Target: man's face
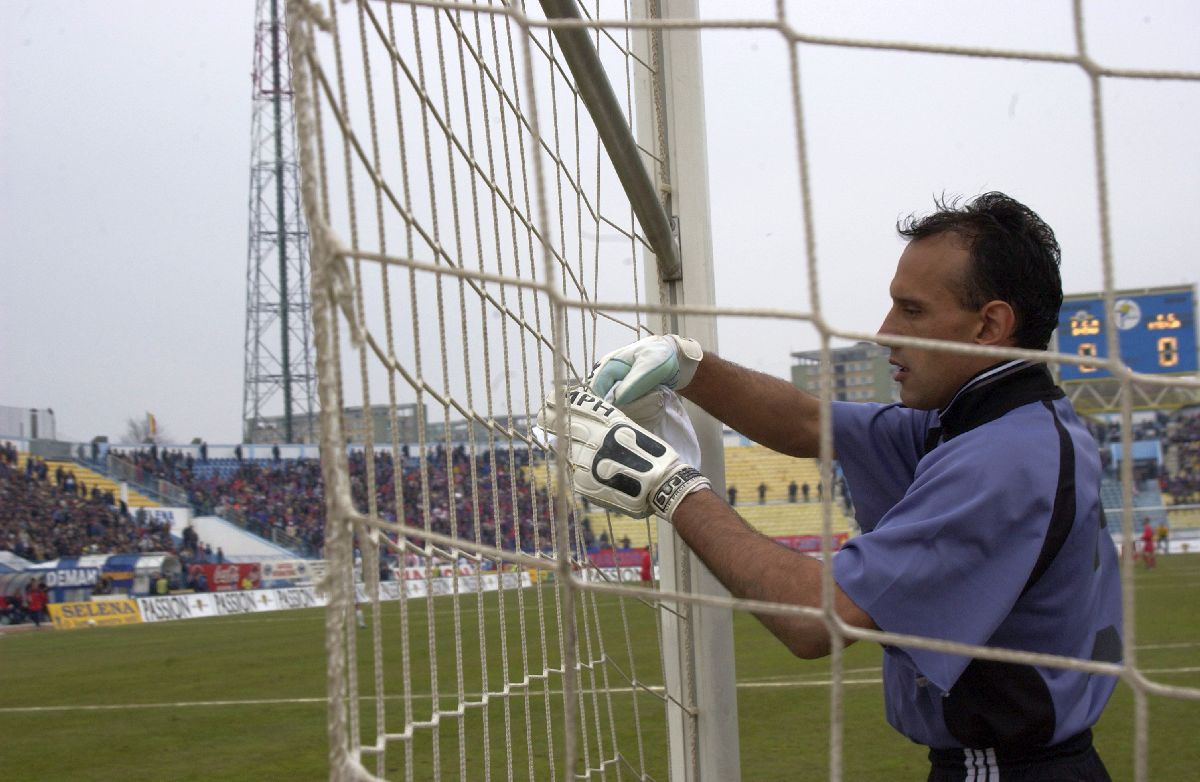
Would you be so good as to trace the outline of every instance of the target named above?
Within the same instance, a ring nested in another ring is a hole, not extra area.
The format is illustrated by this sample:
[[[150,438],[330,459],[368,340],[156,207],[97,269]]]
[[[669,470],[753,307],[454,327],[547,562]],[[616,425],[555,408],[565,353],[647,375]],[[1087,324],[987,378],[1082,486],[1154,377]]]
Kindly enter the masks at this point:
[[[981,312],[966,309],[960,300],[970,262],[967,245],[955,234],[941,234],[909,242],[900,258],[889,291],[893,304],[879,330],[878,334],[926,338],[968,343],[977,343],[985,327]],[[916,409],[937,409],[945,406],[964,383],[975,374],[995,362],[994,358],[908,347],[891,347],[890,362],[894,368],[894,377],[900,385],[900,399],[906,406]]]

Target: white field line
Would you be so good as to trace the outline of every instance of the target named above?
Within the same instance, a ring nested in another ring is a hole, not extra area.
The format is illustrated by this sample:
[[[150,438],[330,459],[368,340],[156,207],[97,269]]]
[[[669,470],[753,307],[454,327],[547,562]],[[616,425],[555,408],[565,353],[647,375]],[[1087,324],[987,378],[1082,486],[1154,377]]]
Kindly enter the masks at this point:
[[[50,706],[0,707],[0,714],[12,714],[84,711],[105,711],[159,709],[189,707],[213,707],[270,705],[326,704],[326,697],[288,698],[170,702],[127,704],[62,705]],[[739,689],[818,687],[829,686],[830,681],[757,682],[738,683]],[[630,694],[630,688],[612,688],[608,689],[583,689],[583,693],[589,695],[605,694],[612,695]],[[878,684],[882,681],[877,678],[842,681],[845,685],[866,684]],[[439,695],[439,699],[452,701],[459,696],[455,693],[444,692]],[[428,694],[413,693],[411,697],[416,700],[428,700],[432,696]],[[643,689],[658,693],[663,692],[664,687],[647,685]],[[385,695],[385,701],[400,700],[403,695]],[[469,693],[465,697],[471,700],[481,698],[481,693]],[[360,701],[373,701],[375,696],[361,695]],[[551,690],[551,695],[561,694],[561,690]]]
[[[307,616],[259,616],[255,621],[266,623],[312,623],[325,621],[323,611],[320,615],[314,614]],[[1182,641],[1168,643],[1136,644],[1135,648],[1140,651],[1149,650],[1180,649],[1200,647],[1200,641]],[[245,617],[257,615],[241,615],[233,618],[219,618],[215,617],[198,620],[205,622],[206,626],[243,623],[247,621]],[[454,611],[450,608],[434,610],[434,616],[452,616]],[[385,629],[390,625],[389,617],[384,613],[384,625]],[[862,669],[848,670],[847,673],[858,671],[879,670],[877,667],[873,669]],[[496,609],[488,606],[484,613],[494,613]],[[369,609],[365,613],[369,623],[371,617]],[[324,609],[307,609],[316,612]]]
[[[282,698],[113,704],[0,707],[0,714],[23,714],[159,709],[171,709],[185,707],[213,707],[326,704],[326,697],[308,697],[304,698]],[[833,685],[831,679],[811,680],[772,680],[744,681],[737,684],[738,689],[768,689],[823,688]],[[1200,672],[1200,666],[1141,670],[1147,674],[1188,674]],[[883,682],[877,677],[842,679],[842,685],[849,686],[877,685]],[[628,688],[611,688],[607,690],[599,689],[585,689],[584,694],[627,695],[632,691]],[[439,699],[452,700],[458,697],[456,693],[442,693]],[[414,693],[410,697],[420,700],[429,699],[431,695]],[[663,692],[662,686],[648,686],[644,688],[654,692]],[[385,696],[385,700],[398,700],[404,697],[398,694]],[[362,695],[360,701],[374,701],[374,696]],[[472,693],[464,697],[477,700],[482,694]],[[879,669],[855,669],[855,672],[871,672]]]

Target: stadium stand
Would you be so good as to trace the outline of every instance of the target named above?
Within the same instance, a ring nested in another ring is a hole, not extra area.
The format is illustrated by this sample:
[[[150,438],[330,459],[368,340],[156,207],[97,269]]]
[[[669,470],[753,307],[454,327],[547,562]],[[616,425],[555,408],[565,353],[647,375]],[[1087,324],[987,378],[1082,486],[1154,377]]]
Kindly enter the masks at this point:
[[[158,551],[175,552],[175,546],[168,525],[157,522],[119,500],[111,489],[102,489],[99,481],[88,485],[76,478],[72,470],[60,463],[51,472],[50,463],[6,447],[0,450],[0,548],[28,560],[35,561],[100,552],[113,553]]]
[[[819,461],[811,459],[798,459],[780,454],[758,445],[725,447],[726,485],[738,487],[736,508],[746,521],[768,536],[820,535],[822,531],[821,504],[817,497],[825,492],[820,486]],[[615,514],[607,514],[601,509],[588,508],[585,514],[594,537],[620,545],[627,537],[632,547],[644,546],[648,542],[657,544],[657,525]],[[853,526],[841,479],[835,478],[833,513],[833,530],[834,534],[851,532]],[[791,500],[788,488],[794,482],[797,487],[795,502]],[[809,488],[809,501],[805,501],[801,487],[807,484]],[[760,504],[757,489],[760,485],[767,486]]]
[[[1200,413],[1182,414],[1172,422],[1165,439],[1166,446],[1164,457],[1165,474],[1163,482],[1163,491],[1171,497],[1172,504],[1195,504],[1200,502]]]
[[[118,483],[112,479],[82,464],[71,462],[48,460],[47,465],[49,469],[56,472],[60,468],[67,472],[74,473],[76,480],[88,487],[97,487],[103,492],[111,492],[116,496],[120,496],[120,489]],[[156,507],[158,503],[135,489],[127,486],[125,494],[125,500],[130,509]]]
[[[1192,506],[1200,504],[1200,410],[1189,409],[1178,412],[1169,423],[1165,437],[1164,470],[1159,483],[1163,491],[1164,503],[1169,506]],[[1200,530],[1200,508],[1190,507],[1168,507],[1168,517],[1172,530]]]
[[[1135,481],[1132,503],[1135,522],[1138,527],[1147,519],[1155,526],[1167,519],[1167,512],[1164,506],[1164,498],[1160,491],[1158,483],[1152,479]],[[1113,529],[1119,528],[1122,502],[1122,492],[1119,480],[1115,475],[1102,476],[1101,487],[1101,500],[1108,516],[1108,522]]]
[[[1169,522],[1169,526],[1173,533],[1188,530],[1193,530],[1200,534],[1200,509],[1194,508],[1169,508],[1167,513]]]
[[[127,482],[127,514],[131,519],[140,507],[152,507],[155,486],[177,487],[198,520],[212,517],[212,537],[226,538],[221,518],[269,543],[258,548],[310,557],[321,555],[324,532],[324,504],[319,460],[308,458],[243,458],[226,456],[200,459],[196,450],[147,447],[108,453],[129,469],[118,479]],[[398,495],[406,523],[448,533],[453,520],[459,534],[474,539],[477,523],[481,542],[531,550],[552,545],[547,510],[553,490],[553,472],[542,462],[530,462],[526,451],[501,449],[470,459],[465,449],[436,447],[421,458],[404,451],[396,464],[388,452],[377,452],[374,458],[377,509],[386,518],[396,518]],[[45,461],[4,446],[0,453],[6,497],[0,547],[32,559],[85,553],[110,544],[120,550],[141,550],[147,531],[128,531],[110,520],[122,517],[117,479],[101,473],[105,460]],[[729,445],[725,450],[727,486],[737,487],[737,509],[754,527],[773,537],[820,534],[822,485],[817,461],[792,459],[756,445]],[[1138,522],[1148,517],[1155,526],[1165,517],[1173,531],[1200,531],[1200,508],[1192,508],[1200,499],[1200,411],[1190,410],[1138,423],[1138,436],[1146,443],[1162,443],[1162,465],[1137,481],[1133,502]],[[656,525],[582,506],[576,510],[584,516],[584,544],[591,548],[629,541],[633,547],[656,542]],[[1119,433],[1117,425],[1099,420],[1091,428],[1111,469],[1102,486],[1104,508],[1120,508],[1121,493],[1109,445]],[[848,533],[854,529],[851,503],[835,470],[833,532]],[[54,501],[68,499],[72,518],[98,519],[106,534],[88,534],[88,524],[53,531]],[[351,452],[352,487],[358,507],[367,510],[364,451]],[[192,553],[165,530],[156,530],[163,550],[206,558],[204,545]],[[22,530],[14,528],[15,503],[30,503]],[[132,486],[150,487],[139,493]]]
[[[202,515],[191,518],[191,527],[198,540],[202,542],[203,552],[198,556],[188,556],[181,550],[181,557],[184,561],[215,562],[217,550],[222,552],[222,559],[231,562],[258,562],[283,559],[296,559],[298,547],[283,545],[292,542],[281,539],[276,542],[254,533],[231,521],[215,515]]]
[[[399,476],[391,453],[380,451],[374,455],[377,512],[389,520],[397,518],[397,499],[399,495],[407,524],[423,528],[427,522],[435,532],[449,533],[453,522],[459,535],[473,540],[478,522],[480,540],[491,546],[499,538],[503,547],[533,551],[536,542],[542,549],[551,545],[547,490],[533,486],[526,451],[517,450],[512,458],[506,448],[484,453],[472,461],[464,447],[447,450],[440,445],[421,458],[402,454]],[[192,454],[169,450],[145,449],[121,455],[135,464],[144,480],[163,480],[181,488],[198,516],[217,515],[303,556],[319,556],[324,539],[324,502],[320,463],[314,459],[229,459],[196,460]],[[358,508],[367,511],[365,452],[356,449],[350,456],[352,490]]]
[[[802,535],[820,535],[822,531],[821,504],[816,502],[794,504],[777,501],[771,504],[750,504],[737,506],[738,512],[749,524],[768,536],[775,538]],[[648,543],[657,544],[657,525],[644,519],[634,519],[618,514],[609,514],[593,507],[585,515],[593,535],[597,541],[612,541],[619,546],[627,538],[631,547],[642,547]],[[833,507],[833,534],[852,533],[853,525],[851,519],[844,514],[836,503]]]
[[[757,490],[760,485],[766,485],[765,502],[782,502],[788,499],[788,487],[793,480],[798,486],[797,503],[804,500],[799,488],[808,483],[810,491],[810,501],[816,501],[820,482],[819,463],[811,459],[797,459],[777,453],[759,445],[726,447],[725,451],[726,473],[726,485],[737,487],[739,505],[748,505],[759,501]]]
[[[324,502],[319,461],[314,459],[232,458],[197,459],[192,452],[151,447],[110,454],[132,467],[130,484],[146,486],[166,482],[184,492],[198,523],[213,523],[196,551],[165,529],[156,530],[162,551],[178,552],[184,561],[211,561],[214,546],[238,532],[221,527],[221,518],[267,542],[254,551],[289,552],[308,557],[320,556],[324,534]],[[389,452],[378,452],[374,458],[378,510],[386,518],[396,518],[396,497],[401,495],[404,517],[410,525],[424,526],[427,518],[433,531],[450,532],[452,520],[459,535],[474,539],[476,522],[482,542],[527,550],[552,546],[548,509],[552,490],[552,472],[542,462],[530,463],[526,451],[485,453],[472,463],[465,449],[437,447],[422,460],[414,456],[401,456],[400,476]],[[727,448],[730,480],[749,487],[765,486],[762,504],[749,488],[738,507],[750,523],[771,536],[819,534],[821,527],[817,462],[787,458],[756,445]],[[25,474],[27,464],[41,483],[40,490],[62,492],[69,479],[77,494],[84,485],[91,514],[121,515],[118,483],[81,463],[44,461],[13,451],[6,472]],[[83,554],[114,544],[111,553],[146,544],[141,532],[132,544],[108,538],[76,538],[77,534],[46,529],[24,542],[8,535],[0,546],[34,559]],[[583,545],[591,547],[628,538],[633,546],[656,541],[654,525],[620,516],[607,517],[596,509],[579,508],[586,516]],[[364,452],[351,453],[352,488],[359,508],[367,510]],[[834,532],[847,532],[851,529],[840,481],[835,481]],[[154,503],[143,494],[128,489],[128,515]],[[53,511],[31,510],[28,516],[39,526],[53,527]],[[808,484],[810,502],[805,502],[800,487]],[[796,484],[795,497],[789,497],[788,486]]]
[[[14,463],[18,470],[25,470],[27,462],[32,459],[35,464],[44,464],[46,469],[46,479],[54,481],[59,487],[69,479],[75,486],[78,491],[86,491],[89,497],[94,489],[103,494],[112,494],[114,498],[122,495],[117,481],[92,469],[81,463],[70,461],[38,459],[20,451],[13,451],[15,458]],[[127,486],[124,500],[130,508],[156,507],[157,503],[137,490]]]

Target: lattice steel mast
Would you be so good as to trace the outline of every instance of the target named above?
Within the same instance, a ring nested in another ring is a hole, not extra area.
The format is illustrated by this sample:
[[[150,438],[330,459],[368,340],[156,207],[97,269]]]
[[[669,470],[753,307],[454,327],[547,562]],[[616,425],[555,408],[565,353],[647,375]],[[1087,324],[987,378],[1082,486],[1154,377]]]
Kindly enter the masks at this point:
[[[308,234],[300,205],[288,39],[279,0],[257,0],[253,77],[252,155],[251,159],[243,420],[243,437],[246,442],[281,441],[288,442],[311,441],[314,435],[315,378],[312,359],[311,306],[308,279]]]

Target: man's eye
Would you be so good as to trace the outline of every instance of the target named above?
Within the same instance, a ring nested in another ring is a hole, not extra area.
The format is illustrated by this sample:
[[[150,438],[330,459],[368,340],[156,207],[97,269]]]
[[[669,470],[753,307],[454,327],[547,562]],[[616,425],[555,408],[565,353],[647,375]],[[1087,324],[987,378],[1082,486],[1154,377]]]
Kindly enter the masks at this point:
[[[903,310],[906,315],[912,316],[916,316],[922,313],[919,308],[908,307]]]

